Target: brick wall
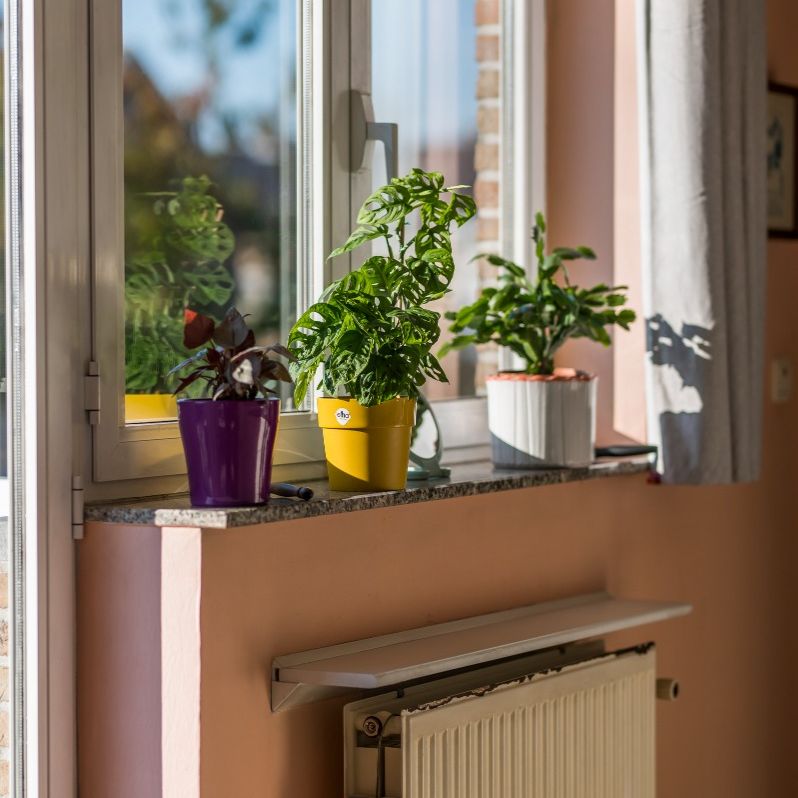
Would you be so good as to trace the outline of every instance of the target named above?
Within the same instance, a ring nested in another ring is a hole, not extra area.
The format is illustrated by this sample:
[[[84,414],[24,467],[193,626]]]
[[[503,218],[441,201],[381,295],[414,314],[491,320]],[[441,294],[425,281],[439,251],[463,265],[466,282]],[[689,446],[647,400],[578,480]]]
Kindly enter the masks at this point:
[[[477,28],[477,44],[476,49],[478,64],[477,98],[478,102],[477,125],[478,134],[475,154],[476,180],[474,192],[478,210],[477,221],[480,252],[500,252],[501,146],[501,53],[500,0],[477,0],[475,11]],[[497,371],[497,350],[493,345],[479,347],[476,378],[477,391],[481,393],[486,375]],[[495,277],[495,268],[482,261],[479,265],[479,281],[481,286],[491,283]]]

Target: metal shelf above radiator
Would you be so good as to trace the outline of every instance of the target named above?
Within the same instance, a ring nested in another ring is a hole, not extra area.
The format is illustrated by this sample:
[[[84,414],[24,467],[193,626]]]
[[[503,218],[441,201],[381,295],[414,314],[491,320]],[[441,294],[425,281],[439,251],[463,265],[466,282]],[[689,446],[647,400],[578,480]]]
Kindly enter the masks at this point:
[[[271,704],[274,711],[356,690],[373,690],[389,688],[496,661],[685,615],[693,609],[690,604],[618,599],[606,593],[595,593],[557,601],[543,603],[275,658],[272,667]]]

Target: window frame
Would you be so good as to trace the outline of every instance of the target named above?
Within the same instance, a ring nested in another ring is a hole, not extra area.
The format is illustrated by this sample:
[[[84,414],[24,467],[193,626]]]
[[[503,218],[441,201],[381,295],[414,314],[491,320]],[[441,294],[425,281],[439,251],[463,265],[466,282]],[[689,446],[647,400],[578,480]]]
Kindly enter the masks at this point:
[[[10,795],[73,797],[77,790],[74,540],[72,488],[80,470],[84,421],[73,399],[82,385],[76,376],[84,344],[84,330],[74,320],[89,317],[84,288],[88,283],[88,188],[87,103],[83,84],[87,74],[87,6],[79,0],[9,0],[6,46],[11,68],[6,72],[6,207],[12,224],[7,225],[10,411],[9,422],[11,502],[9,510],[9,571],[13,578],[12,612],[10,621],[12,713]]]
[[[120,0],[89,0],[91,33],[91,226],[92,230],[91,343],[85,362],[96,365],[99,382],[99,412],[90,413],[91,482],[86,498],[95,499],[185,491],[186,485],[184,456],[176,422],[124,424],[124,253],[122,69],[123,50]],[[349,234],[359,203],[372,188],[368,168],[349,169],[350,92],[371,93],[370,49],[361,45],[370,38],[370,0],[297,0],[299,11],[297,28],[301,83],[297,112],[298,211],[298,311],[308,306],[327,284],[348,272],[353,263],[350,256],[327,260],[326,254]],[[502,0],[502,205],[511,211],[502,213],[500,234],[503,253],[531,267],[528,233],[532,209],[543,208],[545,130],[542,115],[531,113],[545,105],[545,0]],[[324,475],[324,450],[314,411],[283,413],[275,450],[275,473],[279,479],[305,479]],[[471,436],[463,440],[447,440],[448,460],[456,461],[474,448]],[[457,412],[457,399],[436,403],[442,413]],[[533,175],[531,180],[518,179],[524,173]]]

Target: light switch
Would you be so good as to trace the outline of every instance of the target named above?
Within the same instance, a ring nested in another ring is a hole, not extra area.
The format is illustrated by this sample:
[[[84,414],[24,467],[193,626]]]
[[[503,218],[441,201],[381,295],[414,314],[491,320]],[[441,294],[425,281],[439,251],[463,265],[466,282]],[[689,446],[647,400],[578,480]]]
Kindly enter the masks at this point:
[[[771,368],[771,398],[773,403],[782,404],[789,402],[792,396],[793,388],[793,365],[791,359],[784,357],[777,357],[772,361]]]

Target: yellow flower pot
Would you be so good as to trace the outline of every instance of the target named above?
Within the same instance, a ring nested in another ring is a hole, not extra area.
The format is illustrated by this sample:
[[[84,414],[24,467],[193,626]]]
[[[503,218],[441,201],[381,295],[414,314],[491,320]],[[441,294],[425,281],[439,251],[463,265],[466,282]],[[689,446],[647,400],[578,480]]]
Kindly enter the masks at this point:
[[[403,490],[406,485],[411,436],[415,418],[416,399],[396,398],[372,407],[365,407],[351,398],[323,398],[318,400],[318,420],[323,433],[330,489],[340,491]]]
[[[125,394],[125,422],[139,422],[173,420],[177,418],[177,398],[170,394]]]

